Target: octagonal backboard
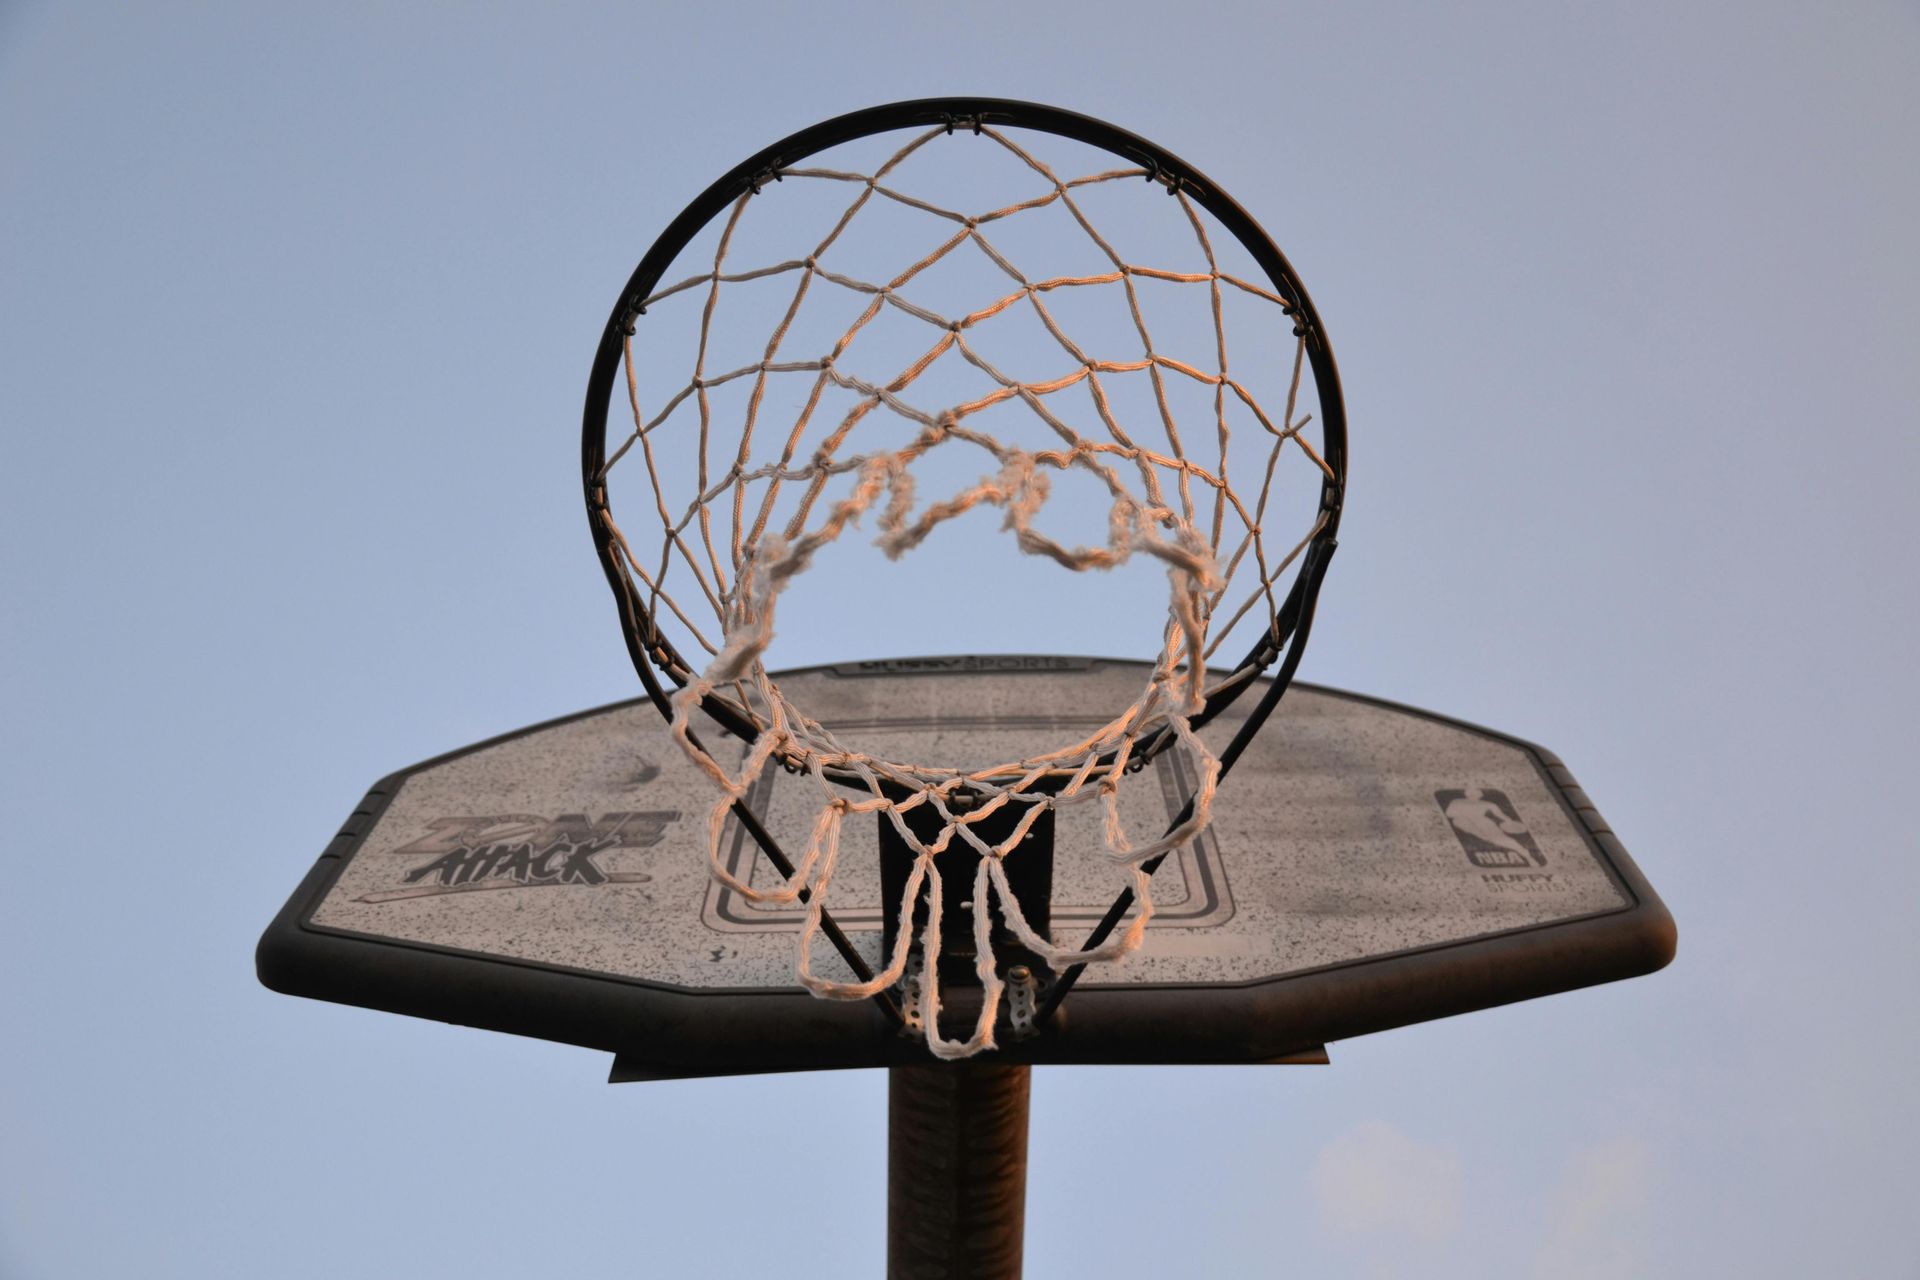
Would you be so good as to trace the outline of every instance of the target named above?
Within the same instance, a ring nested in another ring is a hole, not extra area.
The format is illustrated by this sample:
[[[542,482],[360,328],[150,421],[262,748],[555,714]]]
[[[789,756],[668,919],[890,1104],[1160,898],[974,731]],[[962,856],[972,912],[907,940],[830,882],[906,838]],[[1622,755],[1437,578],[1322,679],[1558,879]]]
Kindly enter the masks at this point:
[[[1298,1057],[1336,1039],[1650,972],[1672,958],[1676,935],[1669,915],[1572,776],[1552,753],[1493,731],[1351,693],[1297,684],[1222,785],[1211,828],[1156,872],[1154,916],[1140,951],[1118,964],[1092,967],[1043,1033],[996,1051],[1001,1060],[1053,1063],[1259,1062]],[[867,1004],[818,1001],[792,977],[801,908],[753,903],[709,875],[704,829],[714,792],[673,743],[655,707],[640,699],[536,725],[392,774],[369,791],[263,937],[257,959],[263,982],[284,992],[611,1050],[628,1078],[899,1064],[925,1060],[926,1048]],[[1133,696],[1144,678],[1141,664],[1097,659],[1003,656],[857,662],[781,674],[781,687],[842,738],[894,759],[1001,760],[1067,736]],[[1050,925],[1056,942],[1078,943],[1127,881],[1102,855],[1096,805],[1058,816]],[[876,824],[848,822],[831,911],[856,948],[878,965],[883,922]],[[1159,755],[1122,793],[1129,828],[1157,835],[1192,793],[1191,764],[1176,750]],[[784,846],[802,848],[819,799],[812,781],[769,769],[750,804]],[[732,873],[758,885],[778,881],[752,840],[732,822],[720,850]],[[1231,710],[1205,732],[1217,749],[1241,722]],[[817,970],[846,977],[839,958],[822,946]]]

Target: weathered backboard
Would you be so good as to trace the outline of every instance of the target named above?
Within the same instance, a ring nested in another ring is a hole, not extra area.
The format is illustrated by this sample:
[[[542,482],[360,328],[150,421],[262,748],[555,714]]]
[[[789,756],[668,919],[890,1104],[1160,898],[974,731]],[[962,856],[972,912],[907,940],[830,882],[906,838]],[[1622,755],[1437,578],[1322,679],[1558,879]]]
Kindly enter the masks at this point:
[[[1002,1060],[1054,1063],[1256,1062],[1283,1059],[1345,1037],[1650,972],[1671,959],[1676,939],[1669,915],[1558,758],[1535,746],[1447,718],[1326,688],[1297,684],[1222,786],[1211,829],[1155,875],[1156,914],[1141,952],[1089,971],[1046,1032],[1000,1050]],[[714,791],[678,751],[656,709],[642,699],[535,726],[390,775],[372,789],[261,940],[260,977],[274,990],[611,1050],[628,1078],[881,1065],[927,1060],[923,1042],[893,1030],[871,1004],[817,1001],[792,979],[800,908],[756,906],[710,878],[703,834]],[[859,662],[780,675],[791,697],[845,740],[892,759],[993,762],[1063,741],[1138,694],[1140,663],[1057,657],[980,657]],[[1079,806],[1058,818],[1052,923],[1057,941],[1078,944],[1126,880],[1100,853],[1098,806]],[[830,909],[876,966],[882,926],[875,820],[848,822]],[[1167,752],[1126,788],[1122,813],[1140,840],[1156,838],[1186,799],[1192,778],[1180,753]],[[753,806],[786,848],[802,849],[819,800],[811,780],[770,769]],[[736,874],[778,879],[737,828],[723,846]],[[1241,722],[1230,710],[1204,734],[1218,748]],[[841,961],[822,943],[817,971],[845,977]]]

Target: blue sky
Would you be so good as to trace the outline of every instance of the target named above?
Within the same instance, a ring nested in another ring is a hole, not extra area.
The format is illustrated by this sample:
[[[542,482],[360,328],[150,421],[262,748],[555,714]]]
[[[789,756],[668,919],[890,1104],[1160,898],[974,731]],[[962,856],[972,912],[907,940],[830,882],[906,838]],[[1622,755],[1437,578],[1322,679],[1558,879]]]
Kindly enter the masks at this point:
[[[10,1277],[857,1273],[879,1265],[885,1081],[876,1073],[608,1087],[596,1054],[270,995],[253,981],[252,943],[366,785],[386,771],[478,738],[635,691],[577,505],[575,425],[589,358],[613,295],[656,230],[720,169],[794,127],[868,103],[954,91],[1038,99],[1112,119],[1190,158],[1257,212],[1311,287],[1341,360],[1354,452],[1348,517],[1303,676],[1464,717],[1546,743],[1568,760],[1680,921],[1680,959],[1660,976],[1333,1046],[1331,1069],[1056,1069],[1036,1076],[1028,1253],[1031,1274],[1887,1275],[1920,1268],[1909,1212],[1920,1126],[1914,842],[1901,797],[1915,752],[1914,427],[1920,404],[1920,178],[1911,162],[1920,14],[1912,4],[1631,6],[1010,5],[70,6],[0,6],[0,638],[0,779],[15,835],[1,911],[0,1273]],[[824,604],[788,615],[795,663],[849,656]],[[863,651],[926,646],[878,627]],[[1096,618],[1058,647],[1103,650]]]

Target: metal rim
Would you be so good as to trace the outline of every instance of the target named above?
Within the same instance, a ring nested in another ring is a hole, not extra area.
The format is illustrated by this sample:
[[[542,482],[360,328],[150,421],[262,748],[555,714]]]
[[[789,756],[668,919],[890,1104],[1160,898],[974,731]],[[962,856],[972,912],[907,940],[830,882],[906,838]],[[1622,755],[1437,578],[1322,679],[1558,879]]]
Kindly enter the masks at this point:
[[[639,262],[613,306],[596,352],[586,392],[581,447],[583,494],[596,549],[620,610],[629,656],[653,703],[671,719],[670,695],[658,676],[664,670],[678,686],[692,667],[654,623],[617,554],[604,476],[608,413],[627,336],[643,302],[678,255],[709,222],[746,191],[759,189],[774,172],[829,148],[882,133],[911,128],[1003,126],[1052,134],[1094,146],[1144,167],[1169,190],[1178,189],[1211,214],[1253,257],[1283,299],[1304,342],[1319,401],[1322,453],[1333,476],[1323,478],[1321,500],[1324,521],[1310,544],[1274,626],[1262,634],[1234,670],[1258,676],[1286,653],[1288,667],[1296,663],[1326,562],[1336,541],[1346,478],[1346,420],[1336,363],[1317,312],[1303,284],[1280,249],[1245,209],[1193,166],[1158,145],[1105,121],[1051,106],[996,98],[952,97],[906,101],[862,109],[807,127],[753,154],[712,183],[671,221]],[[702,709],[731,733],[751,740],[758,727],[727,699],[708,696]],[[1254,681],[1242,678],[1214,691],[1193,724],[1204,725]]]

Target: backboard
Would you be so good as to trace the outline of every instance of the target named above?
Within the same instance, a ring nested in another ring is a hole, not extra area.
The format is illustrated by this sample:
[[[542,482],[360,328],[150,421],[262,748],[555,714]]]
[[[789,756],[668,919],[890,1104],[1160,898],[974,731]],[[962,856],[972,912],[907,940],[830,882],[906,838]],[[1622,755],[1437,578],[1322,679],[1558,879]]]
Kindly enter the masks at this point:
[[[1222,787],[1212,828],[1160,868],[1154,882],[1158,911],[1137,954],[1090,972],[1047,1028],[988,1056],[1038,1063],[1247,1063],[1293,1058],[1337,1039],[1651,972],[1672,958],[1676,937],[1670,916],[1567,770],[1552,753],[1493,731],[1351,693],[1297,683]],[[872,1005],[815,1000],[792,978],[800,908],[751,904],[709,875],[702,832],[713,792],[673,742],[653,705],[641,698],[512,733],[387,776],[369,792],[260,941],[258,973],[273,990],[614,1051],[622,1079],[874,1066],[926,1061],[925,1045],[888,1024]],[[1141,663],[1046,655],[862,661],[780,674],[780,684],[839,736],[898,758],[1000,759],[1082,725],[1142,682]],[[1061,815],[1055,838],[1052,932],[1061,943],[1082,938],[1126,880],[1099,852],[1098,813],[1088,806]],[[860,951],[877,961],[883,924],[876,824],[848,823],[833,912]],[[1181,752],[1165,752],[1123,794],[1130,828],[1159,830],[1185,801],[1193,785]],[[784,845],[802,846],[819,802],[812,780],[770,769],[753,794],[753,808]],[[757,883],[775,876],[737,829],[722,843],[732,871]],[[1205,734],[1223,742],[1240,723],[1231,708]],[[820,971],[843,972],[839,958],[821,947]]]

